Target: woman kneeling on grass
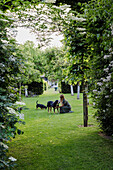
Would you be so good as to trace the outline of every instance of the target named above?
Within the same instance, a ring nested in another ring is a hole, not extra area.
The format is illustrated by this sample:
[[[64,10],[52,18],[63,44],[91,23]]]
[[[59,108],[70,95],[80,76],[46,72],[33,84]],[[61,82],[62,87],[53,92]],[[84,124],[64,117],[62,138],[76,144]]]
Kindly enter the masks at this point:
[[[60,107],[60,113],[67,113],[71,112],[71,107],[67,100],[65,99],[63,94],[61,95],[60,96],[60,100],[61,106],[58,106],[59,109]]]

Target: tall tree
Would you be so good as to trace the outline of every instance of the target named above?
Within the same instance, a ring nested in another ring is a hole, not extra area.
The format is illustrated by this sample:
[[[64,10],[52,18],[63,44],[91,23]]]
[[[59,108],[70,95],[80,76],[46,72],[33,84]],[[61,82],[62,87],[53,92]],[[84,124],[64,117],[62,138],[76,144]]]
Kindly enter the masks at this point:
[[[40,69],[42,68],[37,69],[39,68],[36,69],[36,63],[35,63],[36,61],[35,61],[34,61],[37,55],[37,51],[35,47],[34,48],[34,43],[30,41],[27,41],[24,45],[20,45],[19,48],[21,51],[23,58],[23,65],[21,67],[21,75],[19,75],[23,77],[21,77],[21,81],[25,84],[26,83],[31,83],[33,81],[41,81],[40,77],[41,71]],[[41,59],[39,58],[37,61],[39,60]]]
[[[67,68],[68,63],[66,61],[64,57],[65,56],[65,52],[63,48],[58,48],[52,47],[54,48],[46,49],[43,54],[44,55],[44,59],[45,63],[44,70],[45,76],[48,77],[49,80],[52,81],[58,81],[56,80],[61,81],[63,78],[64,80],[63,71],[66,67]]]

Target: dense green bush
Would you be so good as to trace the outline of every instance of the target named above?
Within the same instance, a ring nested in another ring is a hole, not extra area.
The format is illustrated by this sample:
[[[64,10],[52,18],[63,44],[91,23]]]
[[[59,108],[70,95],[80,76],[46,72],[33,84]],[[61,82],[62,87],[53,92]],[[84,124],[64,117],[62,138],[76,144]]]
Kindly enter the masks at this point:
[[[87,3],[85,13],[87,17],[87,32],[88,30],[87,37],[87,41],[89,45],[91,60],[90,59],[90,64],[91,70],[90,68],[91,77],[93,82],[92,91],[92,95],[94,103],[94,107],[95,107],[97,111],[96,111],[95,115],[100,124],[100,128],[108,135],[113,135],[113,24],[113,9],[112,0],[102,0],[98,1],[98,0],[94,3],[92,0],[88,5]]]
[[[33,82],[29,84],[28,85],[28,91],[29,95],[31,93],[34,95],[39,95],[43,94],[43,82]]]
[[[18,94],[18,89],[14,87],[17,81],[17,75],[20,71],[19,68],[21,64],[21,56],[20,51],[16,48],[15,41],[12,39],[11,38],[8,32],[9,27],[11,29],[12,20],[10,16],[6,15],[6,14],[1,12],[0,15],[0,63],[0,169],[4,169],[7,167],[11,167],[13,166],[12,162],[16,160],[16,159],[7,156],[8,146],[7,147],[7,142],[11,140],[11,138],[14,138],[16,134],[21,134],[21,130],[20,130],[16,127],[16,123],[19,122],[20,122],[19,119],[18,115],[17,108],[14,104],[18,99],[17,92]]]
[[[43,91],[46,91],[47,89],[47,83],[43,82]]]
[[[61,82],[61,92],[64,93],[71,93],[71,89],[69,84],[64,82]],[[74,85],[73,88],[74,93],[77,93],[77,85]],[[80,92],[82,92],[82,85],[80,88]]]

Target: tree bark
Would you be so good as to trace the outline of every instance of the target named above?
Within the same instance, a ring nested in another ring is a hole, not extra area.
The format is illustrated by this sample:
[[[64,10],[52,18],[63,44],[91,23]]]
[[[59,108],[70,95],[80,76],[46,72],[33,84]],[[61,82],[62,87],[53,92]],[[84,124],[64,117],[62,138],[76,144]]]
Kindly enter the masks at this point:
[[[26,86],[25,89],[25,97],[28,97],[28,91]]]
[[[73,97],[74,94],[73,89],[73,85],[70,85],[71,89],[71,94]]]
[[[77,86],[77,99],[80,99],[80,83],[78,81]]]
[[[87,127],[88,125],[88,108],[87,99],[87,95],[85,91],[83,93],[83,111],[84,123],[84,127]]]

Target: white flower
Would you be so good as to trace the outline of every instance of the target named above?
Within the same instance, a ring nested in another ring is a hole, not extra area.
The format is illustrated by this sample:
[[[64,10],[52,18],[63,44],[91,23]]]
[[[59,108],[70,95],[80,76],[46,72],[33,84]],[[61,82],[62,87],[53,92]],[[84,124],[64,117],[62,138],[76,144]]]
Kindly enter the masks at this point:
[[[79,34],[86,34],[86,32],[82,32]]]
[[[0,145],[4,147],[6,149],[8,149],[8,146],[5,144],[1,142],[0,141]]]
[[[102,86],[103,84],[104,83],[98,82],[97,81],[97,85]]]
[[[105,112],[105,110],[102,111]]]
[[[59,7],[64,10],[67,9],[69,9],[66,11],[71,10],[70,5],[63,5]]]
[[[108,77],[107,75],[107,80],[110,81],[111,77],[111,75],[109,75]]]
[[[113,92],[113,89],[111,89],[110,92]]]
[[[112,56],[110,55],[104,55],[104,59],[106,59]]]
[[[103,82],[107,82],[107,79],[103,79]]]
[[[24,120],[24,114],[19,114],[19,118]]]
[[[7,107],[7,109],[8,109],[10,113],[15,114],[16,114],[16,112],[13,108]]]
[[[94,93],[98,91],[96,90],[95,88],[93,91]]]
[[[1,39],[2,43],[7,44],[8,44],[8,41],[6,40]]]
[[[16,104],[19,105],[27,105],[23,102],[16,101]]]
[[[7,109],[8,109],[10,114],[16,114],[14,115],[19,116],[15,110],[13,108],[7,107]]]
[[[109,107],[112,105],[109,104],[105,104]]]
[[[57,1],[55,0],[45,0],[46,3],[55,3]]]
[[[105,72],[108,72],[109,70],[109,68],[104,69]]]
[[[111,74],[108,74],[110,75],[105,78],[107,79],[101,78],[102,81],[103,79],[103,82],[107,82],[111,80]]]
[[[0,14],[3,15],[5,14],[0,10]]]
[[[6,66],[2,63],[0,63],[0,67],[4,68]]]
[[[79,18],[74,16],[70,16],[70,19],[82,22],[82,21],[86,21],[86,19],[84,18]]]
[[[10,158],[9,156],[9,160],[13,161],[17,161],[17,159],[15,159],[15,158],[11,156]]]
[[[105,95],[105,98],[109,98],[108,94],[106,97]]]
[[[109,65],[109,66],[113,66],[113,61],[111,61]]]
[[[81,31],[85,31],[87,29],[78,27],[77,30]]]
[[[109,50],[111,53],[112,49],[112,48],[110,48]]]
[[[12,61],[15,61],[15,59],[13,55],[11,55],[9,59]]]
[[[8,96],[12,97],[16,94],[10,93],[10,95]]]

